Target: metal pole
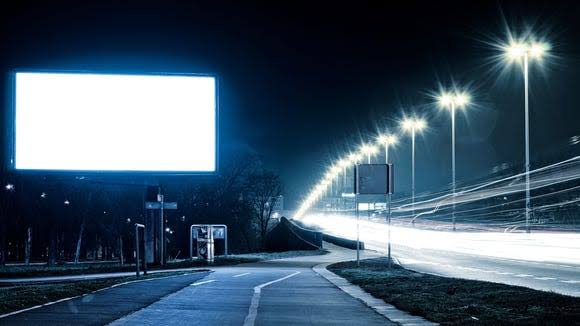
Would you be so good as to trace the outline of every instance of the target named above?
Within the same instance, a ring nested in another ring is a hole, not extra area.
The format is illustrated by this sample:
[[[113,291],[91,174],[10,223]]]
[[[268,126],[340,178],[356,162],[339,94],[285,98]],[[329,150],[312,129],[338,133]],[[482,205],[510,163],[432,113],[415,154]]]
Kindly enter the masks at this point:
[[[165,264],[165,241],[164,236],[165,238],[164,221],[164,197],[161,193],[161,188],[159,188],[160,210],[160,264],[163,265]]]
[[[388,263],[388,268],[391,268],[391,198],[390,189],[388,189],[389,193],[387,195],[387,203],[386,201],[387,209],[387,243]],[[385,145],[385,162],[388,167],[389,159],[388,142]],[[388,180],[390,185],[391,180]]]
[[[455,104],[452,100],[451,105],[451,112],[452,134],[452,217],[453,231],[457,230],[456,229],[455,203],[456,189],[456,166],[455,143]]]
[[[530,167],[529,144],[529,109],[528,78],[528,55],[527,52],[524,56],[524,76],[525,98],[525,164],[526,186],[526,200],[525,202],[526,206],[525,210],[526,222],[526,232],[530,234],[530,213],[531,209],[530,196]]]
[[[346,193],[347,183],[347,178],[346,173],[347,175],[347,168],[345,164],[343,167],[343,182],[342,193]],[[341,200],[343,204],[343,210],[346,211],[346,199],[341,196]]]
[[[355,194],[355,207],[357,223],[357,242],[356,246],[357,250],[356,254],[357,260],[357,266],[360,266],[360,246],[359,227],[359,223],[360,219],[359,217],[358,198],[358,194]]]
[[[140,248],[139,233],[139,229],[143,229],[143,238],[142,236],[144,246],[143,259],[143,274],[147,276],[147,264],[146,260],[147,252],[147,247],[144,241],[145,229],[145,225],[137,223],[135,223],[135,237],[136,265],[136,276],[139,277],[140,275],[140,251],[139,246]]]
[[[414,218],[415,214],[415,128],[413,125],[412,130],[412,217],[412,223],[414,226],[415,222]]]
[[[357,260],[357,267],[360,266],[360,248],[359,223],[360,225],[358,198],[358,183],[356,179],[359,177],[356,177],[354,181],[355,185],[354,189],[355,195],[355,210],[357,222],[357,231],[356,229],[357,237],[357,241],[356,246],[357,250],[356,254]],[[355,170],[357,168],[356,164],[355,166]],[[355,173],[355,177],[356,175],[358,173]]]
[[[225,241],[225,256],[229,255],[228,254],[228,232],[227,225],[224,225],[225,231],[224,239]]]
[[[142,239],[144,248],[143,249],[143,275],[147,275],[147,247],[145,241],[145,225],[141,225],[143,230],[143,234]]]
[[[139,277],[140,275],[140,265],[139,267],[140,262],[139,243],[139,228],[138,224],[135,224],[135,249],[136,255],[135,259],[136,267],[136,276]]]
[[[194,225],[192,225],[190,226],[189,239],[189,248],[190,258],[192,261],[193,257],[193,229]]]

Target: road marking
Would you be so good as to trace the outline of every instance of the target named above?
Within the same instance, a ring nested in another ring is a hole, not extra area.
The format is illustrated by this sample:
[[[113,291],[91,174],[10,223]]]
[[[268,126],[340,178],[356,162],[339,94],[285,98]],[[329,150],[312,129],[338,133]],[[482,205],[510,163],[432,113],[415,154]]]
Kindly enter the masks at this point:
[[[248,272],[246,273],[244,273],[232,276],[233,277],[235,278],[240,277],[251,274]]]
[[[496,274],[501,275],[511,275],[514,273],[508,272],[496,272]]]
[[[560,280],[560,282],[564,283],[573,284],[580,283],[580,281],[576,280]]]
[[[556,280],[556,278],[550,277],[534,277],[535,279],[540,280]]]
[[[513,276],[518,277],[523,277],[521,278],[526,277],[533,277],[533,275],[527,274],[518,274]]]
[[[284,277],[254,287],[254,294],[251,301],[251,305],[249,309],[248,315],[246,317],[243,326],[252,326],[255,324],[255,320],[257,316],[257,312],[259,304],[261,293],[261,289],[272,284],[285,280],[294,276],[301,272],[297,271]]]
[[[189,285],[191,286],[197,286],[209,283],[215,282],[217,280],[206,280],[208,281],[196,282]]]

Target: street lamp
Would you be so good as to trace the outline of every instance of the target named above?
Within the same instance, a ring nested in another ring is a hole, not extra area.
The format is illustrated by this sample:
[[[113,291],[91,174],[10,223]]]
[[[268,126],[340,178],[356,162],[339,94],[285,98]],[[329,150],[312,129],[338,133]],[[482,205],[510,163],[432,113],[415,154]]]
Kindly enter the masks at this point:
[[[360,153],[367,156],[367,164],[370,164],[371,162],[371,156],[377,154],[379,150],[379,148],[378,147],[371,144],[362,144],[360,148]]]
[[[439,95],[437,99],[440,107],[449,110],[451,115],[452,139],[452,210],[452,219],[453,231],[457,230],[456,229],[455,206],[456,186],[456,166],[455,143],[455,113],[456,109],[460,109],[464,108],[469,104],[470,100],[470,96],[465,92],[456,92],[444,92]]]
[[[401,124],[403,130],[410,133],[412,138],[412,188],[411,186],[412,194],[412,213],[414,216],[415,210],[415,205],[414,207],[415,201],[415,136],[417,132],[421,132],[426,127],[426,123],[424,119],[418,118],[410,118],[406,117],[408,118],[404,118]],[[412,219],[413,223],[414,223],[414,218]]]
[[[389,147],[394,145],[398,142],[397,136],[390,134],[382,134],[377,137],[377,143],[384,145],[385,155],[385,162],[388,166],[389,162]],[[387,243],[388,263],[389,269],[391,266],[391,195],[390,190],[387,195],[387,233],[388,231],[387,238],[388,238]],[[393,181],[389,180],[389,184]]]
[[[398,139],[396,135],[390,134],[382,134],[377,137],[377,142],[378,144],[383,146],[385,151],[385,163],[388,164],[389,162],[389,147],[393,146],[394,145],[398,142]]]
[[[5,189],[8,191],[13,191],[15,190],[15,186],[13,184],[9,183],[5,185]]]
[[[522,64],[524,83],[525,126],[525,164],[526,186],[525,214],[526,218],[526,232],[530,233],[530,222],[529,224],[531,207],[530,198],[530,178],[529,173],[530,169],[529,146],[529,98],[528,67],[530,59],[540,61],[549,49],[549,44],[541,42],[536,42],[529,40],[519,40],[517,41],[513,41],[509,44],[503,47],[505,58],[508,62],[512,63],[516,62]]]

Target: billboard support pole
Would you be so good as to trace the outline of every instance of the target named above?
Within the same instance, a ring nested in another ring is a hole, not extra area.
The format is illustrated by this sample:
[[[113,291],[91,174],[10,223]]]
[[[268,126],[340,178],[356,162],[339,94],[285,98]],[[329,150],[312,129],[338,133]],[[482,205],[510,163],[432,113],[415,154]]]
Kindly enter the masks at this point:
[[[164,226],[164,197],[161,190],[161,187],[159,187],[158,196],[158,202],[160,202],[160,231],[159,236],[160,244],[159,248],[160,256],[160,265],[165,265],[165,237],[164,231],[165,233]]]

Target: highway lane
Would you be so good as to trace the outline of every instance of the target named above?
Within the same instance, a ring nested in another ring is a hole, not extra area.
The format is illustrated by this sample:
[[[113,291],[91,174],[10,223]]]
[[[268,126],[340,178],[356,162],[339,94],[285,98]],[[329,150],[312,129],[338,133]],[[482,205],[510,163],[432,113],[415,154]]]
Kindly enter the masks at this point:
[[[392,253],[404,266],[417,271],[452,277],[472,279],[516,285],[575,296],[580,296],[580,233],[548,233],[516,234],[489,232],[458,232],[426,230],[417,228],[396,226],[392,228]],[[331,234],[356,240],[356,221],[353,217],[341,216],[314,215],[306,218],[309,224],[316,225]],[[383,222],[360,219],[360,239],[365,242],[366,248],[385,254],[387,245],[387,228]]]
[[[304,325],[318,324],[337,325],[387,325],[392,323],[356,299],[343,292],[312,270],[312,266],[318,264],[320,260],[314,259],[293,259],[215,268],[215,272],[141,310],[115,321],[111,325],[163,325],[184,324],[207,325],[277,325],[281,324]]]
[[[573,296],[580,296],[580,265],[568,263],[543,262],[497,257],[444,250],[429,249],[424,247],[417,248],[396,244],[392,248],[392,254],[399,262],[404,267],[418,271],[443,276],[478,280],[522,286],[545,291],[552,291]],[[372,249],[386,255],[386,241],[374,241],[370,239],[366,239],[365,245],[367,249]]]
[[[479,280],[523,286],[539,290],[555,292],[573,296],[580,296],[580,266],[533,262],[510,259],[506,259],[432,250],[418,250],[402,246],[396,246],[392,252],[404,267],[418,271],[445,276]]]

